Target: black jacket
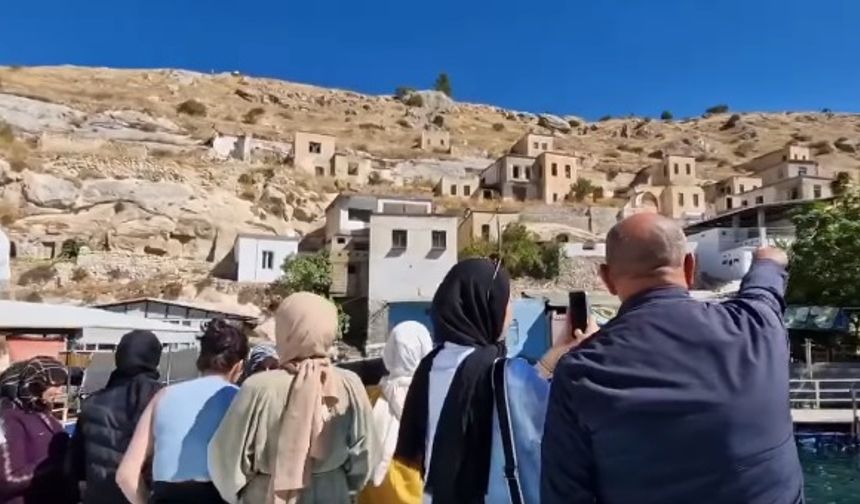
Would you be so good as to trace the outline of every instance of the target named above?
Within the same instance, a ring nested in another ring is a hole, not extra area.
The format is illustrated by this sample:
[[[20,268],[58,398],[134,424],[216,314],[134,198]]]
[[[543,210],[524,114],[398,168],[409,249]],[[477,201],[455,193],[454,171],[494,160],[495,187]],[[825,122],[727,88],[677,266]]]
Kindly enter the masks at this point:
[[[142,410],[136,403],[141,401],[144,407],[150,398],[160,389],[161,385],[157,380],[144,376],[139,376],[99,391],[89,398],[83,404],[70,445],[67,460],[67,470],[73,479],[86,482],[86,489],[82,500],[83,504],[114,504],[127,502],[115,481],[116,471],[119,464],[131,439]]]

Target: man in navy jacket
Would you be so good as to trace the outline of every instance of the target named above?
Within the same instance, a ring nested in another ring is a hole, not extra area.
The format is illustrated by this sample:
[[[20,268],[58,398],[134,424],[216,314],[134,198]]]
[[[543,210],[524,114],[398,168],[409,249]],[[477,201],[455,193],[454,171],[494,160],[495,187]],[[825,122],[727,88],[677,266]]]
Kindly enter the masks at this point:
[[[789,351],[783,319],[787,256],[780,249],[760,248],[736,298],[721,303],[699,302],[689,296],[695,268],[693,255],[687,254],[684,233],[674,221],[652,214],[640,214],[620,222],[608,233],[606,259],[600,273],[610,291],[623,301],[617,317],[564,357],[557,366],[551,388],[543,441],[541,500],[543,504],[599,503],[604,504],[792,504],[804,502],[802,475],[794,440],[789,401]]]

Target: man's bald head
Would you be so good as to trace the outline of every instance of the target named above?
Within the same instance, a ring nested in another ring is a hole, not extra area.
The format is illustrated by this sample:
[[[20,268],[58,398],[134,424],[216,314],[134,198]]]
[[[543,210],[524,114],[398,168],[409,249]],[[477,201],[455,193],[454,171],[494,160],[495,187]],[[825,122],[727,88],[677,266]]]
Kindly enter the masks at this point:
[[[606,244],[606,263],[602,273],[611,290],[626,291],[634,291],[660,284],[684,284],[688,286],[692,281],[693,261],[687,257],[687,242],[681,226],[675,221],[657,214],[642,214],[632,216],[616,224],[607,235]]]

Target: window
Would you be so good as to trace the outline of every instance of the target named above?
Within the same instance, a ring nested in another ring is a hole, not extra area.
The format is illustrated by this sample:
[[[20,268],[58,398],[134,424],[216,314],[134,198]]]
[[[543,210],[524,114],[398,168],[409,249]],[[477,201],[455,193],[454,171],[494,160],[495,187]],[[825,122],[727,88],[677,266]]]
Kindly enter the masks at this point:
[[[783,161],[787,161],[787,156],[783,155],[782,158]]]
[[[821,198],[822,192],[822,186],[820,185],[814,185],[813,188],[813,194],[814,198]]]
[[[463,191],[463,195],[466,196],[470,196],[471,194],[471,190],[470,185],[464,185]]]
[[[543,143],[542,146],[542,150],[548,150],[548,145],[547,143]]]
[[[359,167],[357,162],[349,162],[348,165],[348,175],[353,176],[354,176],[358,175]]]
[[[764,203],[763,196],[758,196],[755,198],[755,202],[758,206],[759,205]]]
[[[519,178],[520,171],[519,166],[514,165],[513,168],[513,178],[515,179]]]
[[[348,221],[355,221],[369,223],[371,211],[369,210],[365,210],[352,208],[348,208]]]
[[[552,163],[551,166],[551,172],[552,176],[558,176],[557,163]]]
[[[667,178],[669,175],[669,169],[668,165],[666,166],[664,166],[664,174]]]
[[[731,197],[727,197],[726,200],[726,209],[732,209],[733,207],[733,200]]]
[[[317,154],[321,153],[321,143],[317,142],[309,142],[308,145],[308,152]]]
[[[795,189],[792,189],[790,195],[790,199],[793,200],[799,199],[799,193],[797,188],[793,188]]]
[[[316,176],[324,176],[325,174],[325,168],[321,166],[319,166],[315,167]]]
[[[686,165],[686,173],[687,175],[691,175],[691,166],[688,162]]]
[[[699,195],[697,194],[693,194],[693,206],[697,208],[699,207]]]
[[[482,195],[484,199],[489,200],[491,200],[493,196],[492,190],[486,189],[482,191]]]
[[[273,269],[274,263],[274,253],[271,251],[262,251],[262,269],[270,270]]]
[[[352,249],[355,251],[368,251],[370,245],[366,242],[357,242],[353,241],[352,244]]]
[[[798,167],[798,176],[803,176],[807,175],[807,167]]]
[[[534,149],[538,149],[539,147],[539,143],[537,142],[533,142],[533,147]]]
[[[452,184],[450,187],[450,193],[452,196],[456,196],[457,194],[457,188],[456,184]]]
[[[526,179],[531,179],[531,171],[530,167],[525,167],[525,175]]]
[[[347,267],[347,273],[350,274],[355,274],[357,271],[356,265],[354,264],[348,264]]]
[[[489,241],[490,237],[490,226],[489,224],[485,224],[481,226],[481,238],[484,240]]]
[[[343,237],[338,237],[337,239],[337,243],[340,244],[344,244],[346,243],[346,239]]]
[[[440,139],[440,146],[444,146],[445,145],[445,141],[444,139]]]
[[[744,199],[743,201],[742,199],[742,207],[747,207],[748,205],[748,200]]]
[[[673,167],[674,173],[675,175],[679,174],[679,167],[678,163],[674,163]]]
[[[571,166],[569,165],[565,165],[565,177],[569,179],[571,178]]]
[[[745,192],[745,188],[744,184],[740,184],[739,187],[739,192],[741,193]]]
[[[434,230],[431,235],[432,241],[432,250],[443,250],[447,248],[447,235],[446,231],[438,231]]]
[[[333,164],[330,168],[330,176],[335,177],[336,175],[336,168]]]
[[[553,202],[557,202],[558,200],[558,195],[557,193],[553,193]]]
[[[399,249],[407,249],[407,230],[396,230],[392,230],[392,248]]]
[[[678,205],[683,207],[684,205],[684,193],[679,193],[678,196]]]

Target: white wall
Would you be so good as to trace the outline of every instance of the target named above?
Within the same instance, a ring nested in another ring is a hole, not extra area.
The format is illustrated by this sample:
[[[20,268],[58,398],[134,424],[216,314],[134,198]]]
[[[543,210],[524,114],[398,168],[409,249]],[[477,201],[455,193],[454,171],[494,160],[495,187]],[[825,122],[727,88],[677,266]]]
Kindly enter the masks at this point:
[[[430,300],[444,277],[457,261],[457,217],[449,216],[423,216],[373,215],[371,218],[369,264],[369,301],[411,301]],[[400,251],[392,250],[392,231],[396,229],[407,230],[407,249]],[[439,251],[432,250],[432,230],[445,231],[447,240],[446,249]]]
[[[568,258],[583,257],[605,257],[606,248],[605,243],[595,243],[593,249],[586,249],[584,243],[568,243],[563,245],[563,250],[564,256]]]
[[[238,237],[234,251],[235,259],[237,263],[237,281],[244,282],[251,282],[268,283],[272,282],[281,276],[284,259],[298,252],[298,240],[266,239],[250,237]],[[263,263],[264,250],[273,253],[272,267],[268,268]]]

